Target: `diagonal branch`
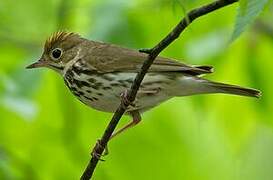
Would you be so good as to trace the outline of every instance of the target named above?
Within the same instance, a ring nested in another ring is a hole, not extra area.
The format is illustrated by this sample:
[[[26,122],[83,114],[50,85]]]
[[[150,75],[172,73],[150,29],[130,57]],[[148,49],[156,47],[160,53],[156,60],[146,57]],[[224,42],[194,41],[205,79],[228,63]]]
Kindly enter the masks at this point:
[[[155,59],[159,54],[162,51],[176,39],[177,39],[187,26],[197,18],[207,14],[216,10],[234,3],[239,0],[218,0],[211,3],[192,10],[188,13],[186,17],[182,19],[172,31],[162,40],[154,47],[152,49],[140,50],[140,51],[148,54],[147,58],[143,64],[141,70],[137,75],[132,85],[128,94],[127,98],[129,102],[133,102],[136,96],[138,90],[143,79],[149,68],[152,64]],[[120,119],[125,112],[130,103],[125,102],[121,102],[118,108],[114,114],[103,135],[99,143],[96,144],[93,151],[97,156],[93,156],[89,162],[84,172],[81,177],[81,180],[89,180],[92,176],[99,160],[98,156],[101,156],[106,146]]]

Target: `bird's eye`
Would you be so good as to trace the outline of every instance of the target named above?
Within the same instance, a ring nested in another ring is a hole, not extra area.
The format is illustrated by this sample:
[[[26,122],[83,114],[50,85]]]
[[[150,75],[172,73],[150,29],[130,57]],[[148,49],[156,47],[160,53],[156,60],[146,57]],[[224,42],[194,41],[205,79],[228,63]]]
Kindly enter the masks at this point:
[[[61,57],[62,53],[62,50],[59,48],[54,48],[56,49],[52,50],[51,54],[51,58],[55,60],[57,60]]]

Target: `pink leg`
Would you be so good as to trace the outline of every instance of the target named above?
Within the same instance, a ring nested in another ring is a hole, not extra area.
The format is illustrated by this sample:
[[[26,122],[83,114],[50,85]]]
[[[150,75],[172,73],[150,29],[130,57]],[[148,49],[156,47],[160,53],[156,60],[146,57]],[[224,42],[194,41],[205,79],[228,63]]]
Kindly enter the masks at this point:
[[[133,117],[132,121],[123,127],[112,134],[111,139],[116,136],[120,134],[126,130],[137,125],[141,120],[141,117],[139,112],[137,111],[135,111],[131,113],[132,117]]]
[[[136,125],[141,121],[141,117],[138,111],[133,111],[135,112],[131,112],[132,117],[133,117],[132,121],[123,127],[112,134],[110,140],[112,139],[126,130],[130,128],[135,126]],[[104,161],[104,160],[100,158],[100,156],[93,151],[92,151],[91,155],[96,157],[102,161]],[[104,152],[103,156],[107,155],[109,153],[107,145],[105,148],[105,152]],[[101,146],[100,144],[100,140],[98,140],[96,146]]]

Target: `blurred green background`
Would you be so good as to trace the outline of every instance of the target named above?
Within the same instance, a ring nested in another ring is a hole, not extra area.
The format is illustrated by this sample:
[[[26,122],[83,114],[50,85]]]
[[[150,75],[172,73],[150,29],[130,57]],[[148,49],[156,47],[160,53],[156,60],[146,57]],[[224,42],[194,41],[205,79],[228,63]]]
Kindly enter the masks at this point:
[[[209,64],[215,66],[215,73],[207,76],[209,79],[261,89],[264,95],[259,99],[217,94],[179,98],[175,98],[148,112],[144,113],[142,122],[135,128],[131,130],[109,143],[110,154],[97,167],[94,180],[148,180],[152,179],[163,180],[167,179],[204,180],[273,180],[273,97],[273,70],[272,51],[273,53],[272,7],[268,6],[242,36],[230,44],[230,40],[234,27],[238,3],[212,13],[194,22],[179,39],[165,50],[162,55],[179,59],[191,64]],[[103,41],[137,49],[152,47],[169,32],[184,15],[185,11],[209,2],[209,0],[102,0],[17,0],[0,0],[0,180],[27,180],[78,179],[89,160],[91,150],[96,141],[102,134],[112,114],[95,111],[76,100],[65,86],[61,77],[48,69],[26,70],[25,66],[39,58],[43,50],[43,43],[50,34],[61,29],[77,32],[86,38]],[[120,126],[128,121],[130,117],[123,117]]]

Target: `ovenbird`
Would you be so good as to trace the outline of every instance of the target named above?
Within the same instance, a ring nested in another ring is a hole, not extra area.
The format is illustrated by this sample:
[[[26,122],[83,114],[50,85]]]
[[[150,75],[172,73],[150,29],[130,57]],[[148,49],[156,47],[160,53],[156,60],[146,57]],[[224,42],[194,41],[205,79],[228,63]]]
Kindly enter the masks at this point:
[[[147,55],[137,51],[110,44],[88,40],[75,33],[65,32],[58,32],[49,37],[44,46],[44,51],[40,59],[26,68],[46,67],[52,69],[62,75],[66,85],[75,96],[83,103],[95,109],[106,112],[114,112],[120,103],[120,95],[127,89],[129,89],[137,73],[140,69]],[[232,85],[210,81],[200,77],[201,75],[213,72],[211,66],[193,66],[182,63],[172,59],[161,57],[157,57],[153,64],[146,75],[141,85],[134,103],[125,112],[133,117],[133,121],[115,133],[113,136],[137,124],[140,120],[140,113],[150,109],[173,97],[212,93],[223,93],[254,97],[258,97],[262,94],[258,90]]]

